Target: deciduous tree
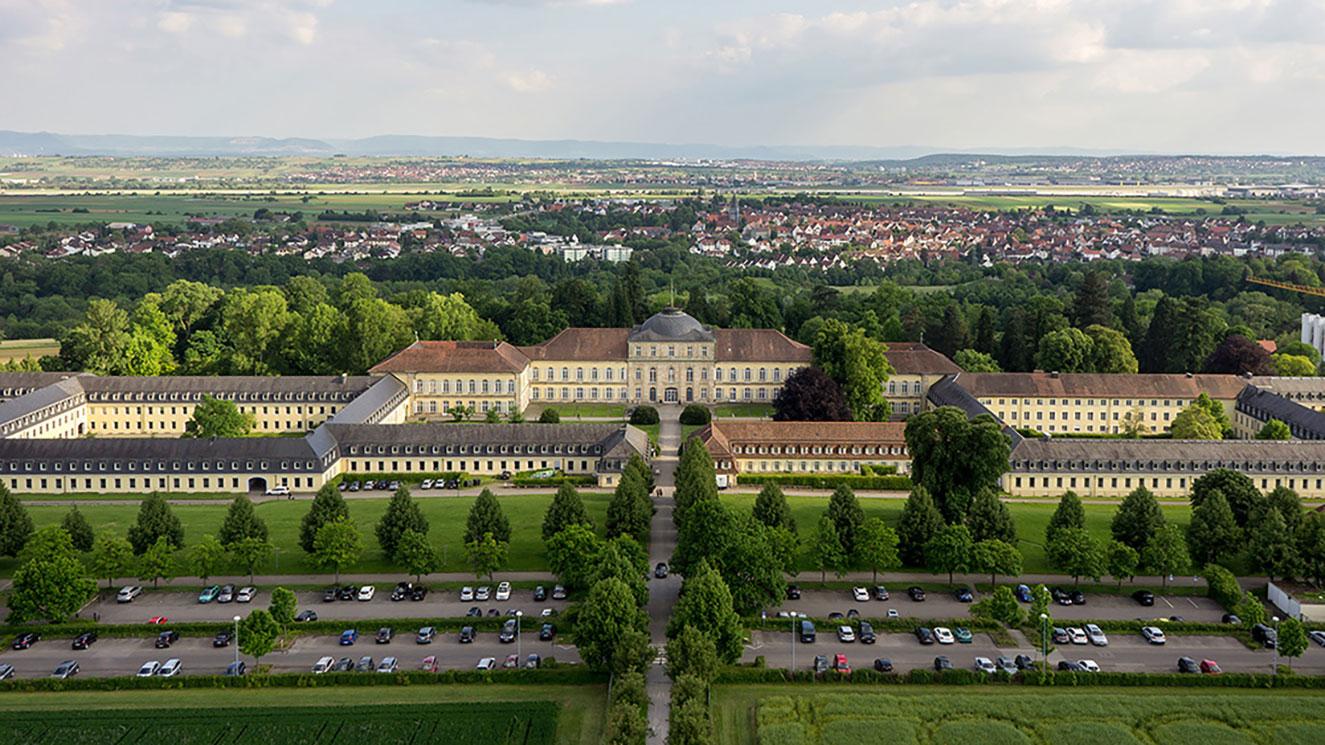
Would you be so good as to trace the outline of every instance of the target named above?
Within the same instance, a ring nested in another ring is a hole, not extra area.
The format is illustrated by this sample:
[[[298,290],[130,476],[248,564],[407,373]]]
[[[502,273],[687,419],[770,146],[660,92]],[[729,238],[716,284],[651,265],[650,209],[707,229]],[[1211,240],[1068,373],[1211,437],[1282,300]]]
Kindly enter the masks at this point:
[[[1085,529],[1085,512],[1079,496],[1074,491],[1068,491],[1063,494],[1045,530],[1045,537],[1046,545],[1052,543],[1057,533],[1064,529]]]
[[[903,508],[898,527],[899,547],[903,563],[908,566],[918,567],[926,565],[924,547],[938,532],[944,525],[943,517],[935,505],[927,489],[922,486],[916,486],[910,494]]]
[[[140,581],[151,581],[154,587],[159,586],[159,580],[164,579],[168,580],[174,576],[174,549],[165,536],[160,536],[143,554],[140,560],[139,577]]]
[[[836,528],[829,516],[823,515],[817,524],[813,547],[817,566],[821,571],[821,582],[826,583],[826,572],[831,571],[839,577],[845,573],[847,564],[847,555],[842,545]]]
[[[1191,562],[1181,528],[1175,524],[1166,524],[1154,534],[1141,554],[1141,566],[1162,576],[1164,586],[1167,587],[1168,577],[1189,570]]]
[[[1241,549],[1242,531],[1237,525],[1227,501],[1221,493],[1215,491],[1193,510],[1187,533],[1187,543],[1191,559],[1199,566],[1212,563],[1223,563]]]
[[[104,531],[95,539],[91,560],[91,568],[97,578],[107,578],[107,590],[113,585],[115,579],[127,575],[133,564],[133,550],[127,540],[115,535],[109,531]]]
[[[1111,521],[1111,532],[1114,539],[1127,545],[1139,553],[1146,546],[1150,539],[1164,524],[1165,518],[1154,494],[1141,485],[1126,496]]]
[[[780,527],[795,532],[795,521],[784,493],[776,484],[767,484],[761,490],[756,498],[752,512],[755,519],[770,527]]]
[[[254,416],[250,413],[240,411],[237,405],[231,400],[217,398],[210,395],[204,395],[202,401],[196,405],[193,414],[185,426],[185,436],[202,439],[217,438],[236,438],[248,436],[254,427]]]
[[[993,489],[981,489],[974,497],[966,517],[966,523],[975,541],[996,540],[1011,544],[1016,544],[1017,534],[1014,520],[1006,505]]]
[[[465,548],[467,557],[476,577],[481,578],[485,576],[490,578],[504,566],[507,558],[508,546],[506,542],[498,541],[491,532],[486,532],[480,537],[466,543]]]
[[[712,639],[720,659],[727,664],[732,664],[740,658],[744,639],[744,628],[733,606],[730,590],[716,569],[703,561],[692,575],[686,578],[668,624],[668,637],[675,638],[687,626],[695,628]]]
[[[141,555],[160,538],[165,538],[172,548],[177,549],[183,546],[184,533],[181,521],[174,515],[164,497],[159,493],[154,492],[142,501],[135,524],[129,528],[128,537],[136,555]]]
[[[339,574],[341,569],[358,561],[362,549],[360,536],[357,528],[347,517],[341,516],[322,524],[317,531],[314,542],[313,561],[321,568],[334,570],[335,582],[339,585]]]
[[[271,653],[281,632],[281,628],[270,612],[264,609],[255,609],[240,623],[238,644],[241,652],[255,658],[255,667],[260,664],[261,658]]]
[[[1046,544],[1046,553],[1051,566],[1073,577],[1076,584],[1083,576],[1097,581],[1105,572],[1105,557],[1102,549],[1085,528],[1069,527],[1060,527]]]
[[[81,608],[96,589],[95,581],[86,576],[86,570],[78,558],[68,534],[60,526],[48,526],[32,536],[30,549],[24,552],[19,567],[15,570],[8,599],[8,623],[20,623],[35,620],[57,623],[64,621]]]
[[[247,495],[240,494],[232,501],[218,535],[221,544],[230,550],[238,543],[246,539],[257,539],[265,542],[268,537],[268,529],[265,523],[256,513],[252,502]]]
[[[410,530],[426,535],[429,528],[428,521],[406,487],[403,486],[393,494],[381,519],[376,527],[376,535],[384,554],[393,561],[398,561],[397,548],[401,536],[405,531]],[[476,522],[475,512],[485,510],[478,505],[490,499],[495,505],[495,499],[486,488],[480,495],[471,509],[469,519],[469,526],[480,525],[492,531],[491,523],[484,522],[482,517]],[[471,529],[467,527],[464,541],[469,542],[474,536]],[[504,535],[509,536],[509,525]],[[495,513],[500,516],[499,505]]]
[[[69,535],[73,546],[78,552],[86,552],[92,549],[95,538],[93,530],[83,513],[75,506],[68,511],[60,524]]]
[[[900,568],[901,560],[898,551],[898,536],[882,519],[875,517],[865,519],[857,534],[855,558],[859,564],[871,570],[874,579],[877,583],[878,573]]]
[[[0,555],[17,557],[33,532],[33,523],[26,509],[20,500],[12,494],[4,484],[0,482]]]
[[[796,370],[787,377],[773,398],[773,420],[778,421],[850,421],[852,417],[846,398],[839,383],[817,367],[809,366]]]
[[[966,572],[971,570],[974,546],[970,533],[965,524],[946,525],[926,544],[924,552],[927,567],[933,571],[948,574],[948,581],[951,586],[955,572]]]
[[[910,416],[906,424],[905,439],[912,458],[911,473],[913,482],[925,488],[933,498],[940,512],[948,522],[957,522],[964,518],[971,499],[981,488],[997,489],[1002,475],[1007,469],[1010,446],[999,425],[992,417],[982,416],[970,420],[961,409],[946,406]]]
[[[318,530],[325,524],[340,518],[349,519],[348,506],[334,483],[328,483],[318,490],[308,511],[302,519],[300,526],[300,545],[305,552],[312,554],[315,550],[315,541]]]
[[[548,508],[542,526],[542,537],[546,540],[570,524],[585,524],[592,528],[593,524],[579,494],[571,484],[563,483],[559,488]],[[484,532],[493,532],[492,528],[500,522],[489,523],[485,521],[481,527],[485,529]]]

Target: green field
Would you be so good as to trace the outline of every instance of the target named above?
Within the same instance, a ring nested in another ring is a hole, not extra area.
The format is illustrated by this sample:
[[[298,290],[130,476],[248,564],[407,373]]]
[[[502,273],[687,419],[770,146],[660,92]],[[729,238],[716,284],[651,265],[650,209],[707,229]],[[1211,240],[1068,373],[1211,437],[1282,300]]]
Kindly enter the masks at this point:
[[[1008,505],[1017,527],[1020,549],[1024,558],[1024,571],[1028,573],[1052,572],[1045,555],[1044,533],[1056,504],[1009,503]],[[788,496],[788,500],[802,541],[808,541],[819,518],[826,511],[829,495],[826,491],[823,496]],[[1117,507],[1113,505],[1084,504],[1087,530],[1098,540],[1111,540],[1110,523]],[[859,499],[866,517],[879,517],[895,528],[905,503],[903,499]],[[1184,505],[1164,505],[1164,514],[1169,521],[1185,527],[1190,520],[1190,506]],[[722,498],[725,503],[735,508],[747,511],[752,509],[756,494],[723,493]],[[807,545],[799,566],[818,579],[810,549]]]
[[[712,407],[713,416],[718,417],[767,418],[772,416],[773,408],[771,404],[751,403],[738,403],[734,404],[720,404]]]
[[[513,529],[506,568],[515,572],[547,569],[540,527],[553,495],[542,493],[498,497]],[[299,523],[309,508],[310,502],[277,500],[256,504],[256,512],[266,523],[278,552],[258,573],[309,573],[320,572],[298,545]],[[430,525],[429,538],[445,559],[441,572],[467,572],[462,539],[467,514],[475,498],[466,496],[428,497],[416,499]],[[395,569],[386,560],[376,540],[374,529],[386,507],[388,499],[347,499],[352,521],[359,527],[365,551],[357,565],[342,569],[348,572],[381,572]],[[184,525],[186,548],[207,534],[215,535],[223,522],[227,506],[213,504],[180,504],[171,507]],[[109,530],[123,536],[137,517],[138,505],[80,503],[79,508],[96,530]],[[32,505],[27,508],[37,528],[58,523],[68,511],[67,507]],[[602,531],[604,524],[609,494],[583,494],[584,505]],[[16,563],[12,559],[0,560],[0,571],[11,573]]]
[[[380,688],[324,687],[313,689],[194,689],[170,691],[170,710],[163,710],[161,692],[144,691],[33,693],[0,693],[0,721],[13,732],[7,741],[18,743],[193,743],[282,745],[286,743],[473,743],[480,745],[510,743],[571,745],[601,740],[606,692],[600,686],[445,685]],[[69,718],[70,711],[78,711],[77,720]]]
[[[563,421],[573,420],[579,417],[624,418],[626,414],[626,406],[619,404],[595,403],[567,403],[563,404],[551,404],[541,407],[539,411],[550,408],[557,411]],[[537,415],[526,414],[526,418],[535,419]]]
[[[1121,689],[1044,689],[989,692],[929,687],[888,687],[888,692],[864,692],[858,687],[841,687],[831,692],[781,685],[777,686],[717,686],[713,694],[713,714],[718,743],[724,745],[1043,745],[1308,745],[1325,741],[1325,694],[1245,690],[1215,692],[1191,689],[1164,689],[1162,693]]]

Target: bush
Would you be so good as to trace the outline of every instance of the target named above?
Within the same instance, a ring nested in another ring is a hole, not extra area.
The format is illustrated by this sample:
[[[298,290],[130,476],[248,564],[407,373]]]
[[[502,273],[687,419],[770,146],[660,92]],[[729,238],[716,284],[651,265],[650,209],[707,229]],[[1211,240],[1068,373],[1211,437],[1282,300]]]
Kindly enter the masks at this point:
[[[633,425],[648,425],[657,424],[661,421],[657,409],[651,406],[638,406],[630,411],[629,423]]]
[[[739,474],[736,483],[743,485],[754,485],[775,484],[781,486],[801,486],[813,488],[834,489],[839,486],[845,485],[855,490],[881,490],[908,491],[912,489],[912,483],[909,477],[900,475],[879,475],[847,474],[834,475],[787,473],[761,474]]]
[[[515,473],[510,482],[512,486],[521,487],[537,487],[558,486],[565,484],[570,484],[574,486],[597,486],[597,478],[592,475],[568,474],[558,470],[554,475],[546,477],[536,477],[532,474],[543,472],[541,471]]]
[[[1233,573],[1227,569],[1216,564],[1210,564],[1205,569],[1203,574],[1207,584],[1209,597],[1217,602],[1227,610],[1231,610],[1242,598],[1242,589]]]
[[[707,407],[696,404],[690,404],[684,408],[679,418],[680,423],[684,425],[689,425],[702,426],[710,423],[711,419],[711,413]]]
[[[583,665],[532,670],[520,669],[485,672],[470,670],[450,670],[434,673],[419,671],[402,671],[395,674],[335,674],[315,675],[311,673],[250,674],[242,677],[191,675],[170,678],[108,677],[78,677],[62,680],[50,678],[33,678],[10,680],[0,684],[0,695],[8,691],[24,692],[88,690],[150,690],[200,688],[306,688],[340,686],[360,686],[482,683],[579,685],[604,683],[605,676],[590,671]]]
[[[541,423],[560,423],[560,416],[558,410],[551,408],[545,408],[541,413],[538,420]]]

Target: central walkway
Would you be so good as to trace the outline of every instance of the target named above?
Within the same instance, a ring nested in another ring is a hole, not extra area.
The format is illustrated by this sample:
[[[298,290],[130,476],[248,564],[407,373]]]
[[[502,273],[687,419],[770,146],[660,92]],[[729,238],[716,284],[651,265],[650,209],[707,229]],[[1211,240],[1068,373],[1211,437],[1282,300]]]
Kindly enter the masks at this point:
[[[660,562],[669,562],[676,543],[676,531],[672,519],[674,503],[674,478],[681,431],[679,420],[680,406],[660,406],[659,454],[653,460],[656,486],[662,490],[662,495],[654,497],[655,513],[650,528],[650,578],[653,566]],[[651,642],[659,651],[658,663],[651,667],[646,676],[646,687],[649,699],[650,744],[662,745],[667,739],[671,683],[661,662],[666,640],[666,627],[679,594],[681,578],[671,573],[667,579],[651,579],[648,606]]]

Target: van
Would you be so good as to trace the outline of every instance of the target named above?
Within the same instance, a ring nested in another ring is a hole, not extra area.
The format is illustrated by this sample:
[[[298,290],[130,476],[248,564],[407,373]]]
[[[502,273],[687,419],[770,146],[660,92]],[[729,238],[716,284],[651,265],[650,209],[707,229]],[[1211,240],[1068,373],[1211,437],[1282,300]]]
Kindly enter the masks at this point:
[[[812,622],[808,620],[802,620],[800,624],[800,641],[807,644],[814,643],[816,636],[815,628]]]
[[[723,490],[727,489],[729,485],[729,476],[726,474],[718,474],[715,476],[717,489]]]

